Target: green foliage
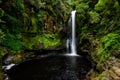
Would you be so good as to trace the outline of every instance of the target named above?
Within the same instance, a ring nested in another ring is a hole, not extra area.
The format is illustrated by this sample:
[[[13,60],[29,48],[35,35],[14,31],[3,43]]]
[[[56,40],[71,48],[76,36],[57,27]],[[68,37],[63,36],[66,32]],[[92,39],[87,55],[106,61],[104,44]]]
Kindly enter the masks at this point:
[[[104,43],[104,48],[112,47],[114,49],[119,49],[120,47],[120,42],[119,44],[120,39],[120,35],[118,34],[113,33],[109,33],[109,34],[103,37],[102,39],[103,45]],[[114,45],[114,46],[113,47],[113,45]],[[116,46],[115,47],[115,45],[116,45]]]
[[[17,13],[15,14],[17,14],[21,15],[18,13],[22,13],[23,12],[25,8],[22,0],[9,0],[8,2],[10,6],[11,9],[11,6],[13,10],[12,11]],[[14,14],[11,13],[9,14],[16,15],[13,13]]]
[[[85,11],[89,9],[89,5],[86,3],[81,3],[76,6],[76,10],[80,13],[84,13]]]
[[[4,9],[3,11],[0,7],[0,23],[4,23],[6,22],[1,19],[5,14]]]
[[[103,72],[98,76],[101,78],[105,77],[105,73]]]
[[[23,9],[24,11],[24,3],[23,5],[22,0],[15,0],[15,2],[17,9],[22,11]]]
[[[41,30],[42,30],[41,27],[41,25],[42,27],[44,23],[43,22],[43,17],[44,11],[39,10],[37,14],[36,13],[36,18],[38,22],[39,27],[37,27]]]
[[[39,49],[40,47],[43,48],[47,48],[56,47],[60,45],[60,41],[59,37],[55,34],[44,34],[40,35],[32,36],[30,38],[30,36],[26,38],[25,36],[23,39],[24,43],[23,41],[23,47],[24,45],[25,49]],[[41,46],[41,44],[42,44],[42,45]]]
[[[0,44],[2,42],[5,36],[5,34],[0,28]]]
[[[3,14],[5,13],[2,9],[1,7],[0,9],[0,18],[5,15]]]
[[[84,26],[82,24],[84,23],[87,17],[86,18],[87,14],[86,16],[86,12],[89,8],[89,5],[86,3],[81,2],[80,4],[78,3],[77,2],[76,8],[78,15],[77,14],[78,19],[77,17],[77,23],[80,23],[78,24],[76,25],[78,26]]]
[[[102,44],[98,50],[98,55],[100,59],[100,62],[102,62],[109,58],[112,54],[113,53],[115,52],[113,51],[119,51],[120,49],[120,35],[118,34],[112,33],[110,33],[108,34],[101,39],[102,43]]]
[[[60,41],[57,35],[53,34],[45,34],[41,36],[40,41],[41,42],[42,42],[45,48],[54,47],[56,47],[60,45]]]
[[[30,3],[36,7],[37,8],[44,8],[46,3],[41,1],[42,0],[30,0]]]
[[[99,23],[100,19],[100,15],[96,12],[95,11],[91,11],[89,12],[90,18],[90,22],[93,23]]]
[[[114,0],[99,0],[97,4],[95,6],[95,10],[100,11],[104,10],[105,9],[110,8],[113,3],[114,5],[113,1],[114,3]]]
[[[106,75],[108,75],[107,72],[104,71],[100,74],[96,74],[98,75],[96,79],[98,80],[102,80],[105,79]]]
[[[37,0],[33,1],[35,0],[30,0],[30,3],[38,9],[42,9],[41,8],[45,10],[45,11],[49,13],[49,15],[55,16],[55,20],[57,21],[61,20],[61,19],[65,22],[67,20],[68,16],[69,13],[70,15],[71,8],[68,1],[60,0],[55,1],[57,0],[50,0],[52,1],[47,0],[41,1],[43,0]],[[59,16],[59,20],[58,19]]]
[[[87,50],[90,54],[90,55],[94,54],[93,55],[96,61],[98,60],[98,61],[102,62],[106,60],[114,54],[116,54],[116,52],[119,52],[120,40],[119,42],[120,29],[119,25],[120,19],[119,20],[120,14],[120,6],[118,1],[116,0],[95,0],[97,1],[91,0],[76,0],[78,1],[72,0],[73,1],[72,3],[75,7],[77,11],[76,24],[77,22],[77,37],[79,38],[79,42],[80,48],[82,51],[86,51]],[[90,46],[91,47],[86,46],[88,43]],[[90,4],[91,3],[93,4]]]
[[[88,3],[85,2],[83,1],[73,1],[73,3],[71,2],[71,5],[74,5],[77,12],[77,15],[76,15],[76,24],[78,27],[77,27],[77,32],[81,32],[81,29],[83,26],[87,26],[86,22],[88,18],[88,14],[87,14],[88,12],[87,11],[89,10],[89,6]],[[79,36],[80,34],[78,36],[81,37]],[[73,4],[73,3],[75,3]],[[76,5],[75,5],[76,4]]]
[[[19,35],[15,35],[8,33],[7,35],[6,33],[4,40],[2,41],[2,45],[9,48],[10,49],[17,52],[18,51],[20,51],[22,47],[21,40],[20,41],[21,36]]]
[[[115,1],[114,6],[115,8],[119,8],[119,2],[117,1]]]
[[[0,47],[0,57],[3,57],[6,53],[7,55],[7,51],[5,47]]]
[[[32,24],[31,28],[32,27],[30,31],[30,32],[35,33],[37,32],[37,21],[35,17],[31,17],[31,26]]]
[[[38,49],[40,45],[40,36],[36,35],[37,36],[32,36],[28,35],[30,36],[25,36],[22,38],[23,44],[24,49],[30,49],[30,50],[34,49]]]
[[[8,26],[10,27],[8,27],[10,32],[16,34],[20,33],[22,24],[20,20],[19,19],[15,19],[17,18],[9,15],[7,15],[7,19],[8,21],[6,22],[10,24]]]
[[[0,9],[0,24],[1,28],[0,35],[0,41],[2,45],[3,46],[11,52],[11,53],[14,52],[18,51],[22,49],[38,49],[41,43],[46,48],[57,46],[59,46],[60,42],[60,40],[58,36],[58,35],[52,33],[54,33],[53,30],[54,26],[58,28],[64,25],[65,25],[66,22],[69,16],[71,9],[69,2],[70,1],[62,0],[50,0],[52,1],[46,0],[8,0],[8,2],[4,2],[4,6],[2,5]],[[51,33],[50,34],[46,34],[44,30],[45,22],[49,28],[47,32]],[[30,35],[33,34],[37,34],[33,36]],[[57,31],[59,29],[56,29],[56,33]],[[46,18],[43,17],[46,16]],[[41,35],[38,35],[39,34]]]

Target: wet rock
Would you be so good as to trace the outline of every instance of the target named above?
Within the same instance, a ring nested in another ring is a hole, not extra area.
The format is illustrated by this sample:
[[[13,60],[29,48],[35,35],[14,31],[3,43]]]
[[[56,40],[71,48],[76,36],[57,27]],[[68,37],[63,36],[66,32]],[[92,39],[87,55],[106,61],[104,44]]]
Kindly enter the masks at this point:
[[[8,70],[12,68],[10,67],[12,67],[16,64],[11,63],[13,64],[6,65],[2,67],[3,69]]]
[[[103,63],[98,63],[96,67],[96,70],[91,73],[90,76],[91,77],[93,77],[89,80],[120,80],[120,59],[114,57],[110,57],[112,58],[108,58],[110,59]],[[94,77],[93,75],[94,73]],[[96,72],[95,73],[95,71],[96,71]],[[95,75],[96,74],[98,75]]]
[[[11,62],[13,58],[14,57],[8,54],[4,55],[6,56],[3,56],[2,60],[2,64],[5,65],[9,65]]]

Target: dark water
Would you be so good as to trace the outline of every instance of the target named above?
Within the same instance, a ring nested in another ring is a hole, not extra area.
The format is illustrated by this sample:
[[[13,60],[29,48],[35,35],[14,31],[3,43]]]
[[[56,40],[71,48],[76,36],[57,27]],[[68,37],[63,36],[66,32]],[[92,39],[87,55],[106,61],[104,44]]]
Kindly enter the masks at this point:
[[[37,59],[29,60],[19,64],[20,65],[15,66],[9,70],[8,74],[10,78],[10,80],[84,80],[85,78],[85,76],[90,69],[91,68],[91,64],[90,61],[82,57],[78,56],[70,56],[56,55],[52,55],[50,56],[44,57]]]

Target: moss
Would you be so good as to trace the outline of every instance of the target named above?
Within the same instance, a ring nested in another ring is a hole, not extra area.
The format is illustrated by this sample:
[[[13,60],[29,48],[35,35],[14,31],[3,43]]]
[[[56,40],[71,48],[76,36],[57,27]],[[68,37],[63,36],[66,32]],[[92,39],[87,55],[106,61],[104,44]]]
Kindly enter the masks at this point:
[[[31,25],[32,29],[31,27],[30,32],[35,33],[37,33],[37,21],[35,17],[33,17],[32,16],[31,21],[32,27]]]
[[[93,23],[99,23],[101,17],[100,17],[99,13],[98,13],[94,11],[90,11],[89,13],[90,17],[90,22]]]
[[[32,36],[30,37],[31,36],[27,37],[25,36],[23,39],[23,45],[25,48],[26,49],[34,49],[47,48],[54,48],[60,45],[60,40],[57,35],[53,34],[43,34],[41,35]]]
[[[39,38],[41,37],[38,35],[36,36],[26,36],[22,37],[23,45],[24,49],[31,49],[29,50],[35,49],[39,49],[40,43]]]
[[[19,36],[10,34],[6,34],[5,38],[2,42],[2,45],[5,46],[14,51],[18,51],[21,50],[22,46],[21,42],[19,38]]]
[[[43,43],[45,48],[54,47],[56,47],[60,45],[60,40],[57,35],[53,34],[46,34],[42,35],[40,39],[41,43]]]

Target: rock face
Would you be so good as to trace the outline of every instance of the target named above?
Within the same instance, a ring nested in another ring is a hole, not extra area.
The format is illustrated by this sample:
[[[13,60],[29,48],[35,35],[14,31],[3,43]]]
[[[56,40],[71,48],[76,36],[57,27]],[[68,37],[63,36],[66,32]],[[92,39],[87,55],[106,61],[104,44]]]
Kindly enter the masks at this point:
[[[108,80],[120,80],[120,60],[114,57],[111,57],[105,64],[104,62],[104,66],[103,66],[105,71],[107,71],[105,72],[108,73],[103,76],[107,76]]]
[[[108,72],[110,72],[110,76],[114,79],[116,80],[120,80],[120,68],[115,66],[113,66],[112,69],[113,70]]]
[[[116,76],[116,72],[115,74],[114,72],[110,70],[109,72],[110,76],[111,77],[115,80],[120,80],[120,78],[117,74]]]
[[[120,60],[118,58],[112,57],[108,60],[106,62],[100,64],[103,64],[101,65],[102,66],[97,68],[99,72],[99,75],[95,75],[98,74],[97,72],[94,71],[92,71],[92,73],[90,74],[90,80],[120,80]],[[102,70],[101,72],[100,70]],[[101,68],[103,68],[101,69]],[[99,69],[100,68],[100,69]]]
[[[119,76],[120,76],[120,68],[116,67],[113,67],[113,71]]]
[[[111,77],[115,80],[120,80],[120,60],[114,57],[110,58],[107,62],[106,66],[109,66],[110,66],[110,69],[108,69],[110,77]],[[108,68],[109,68],[109,67],[108,67]]]

